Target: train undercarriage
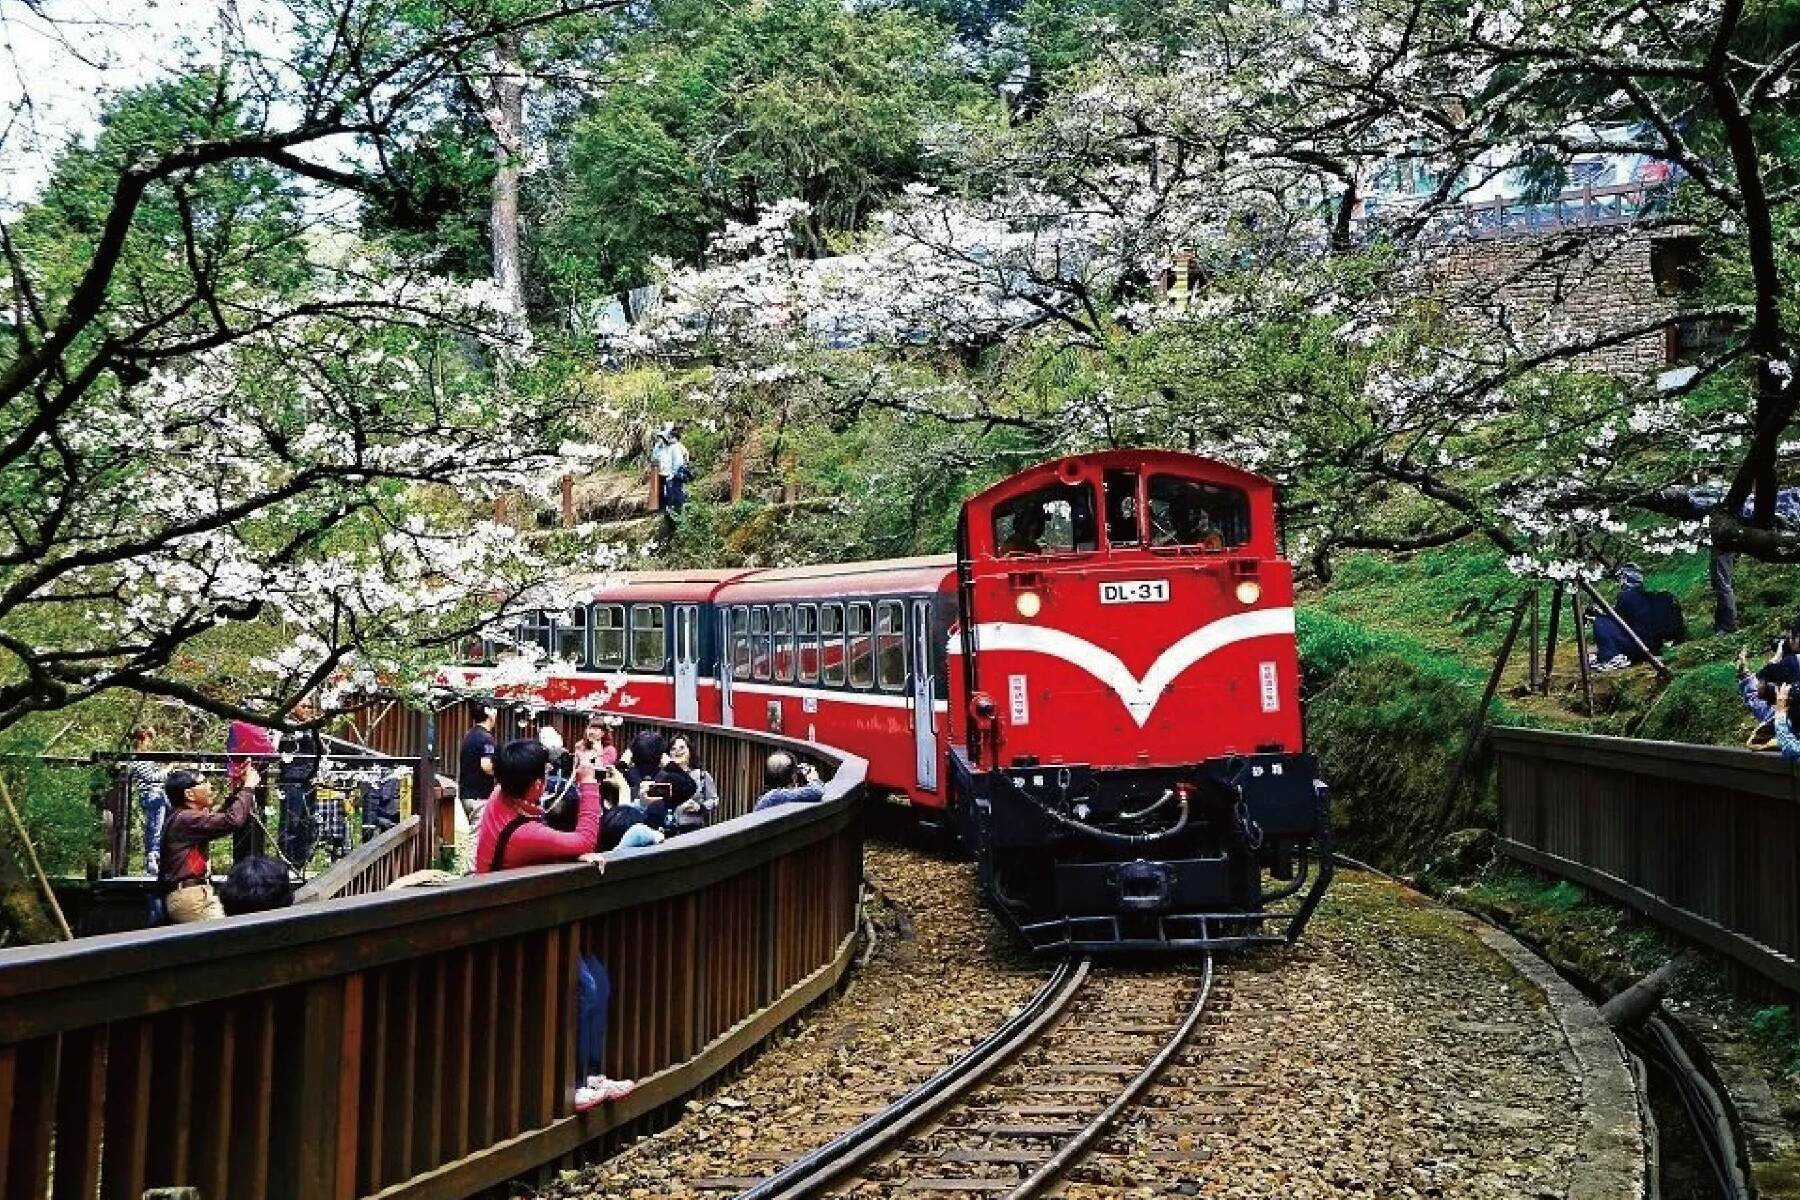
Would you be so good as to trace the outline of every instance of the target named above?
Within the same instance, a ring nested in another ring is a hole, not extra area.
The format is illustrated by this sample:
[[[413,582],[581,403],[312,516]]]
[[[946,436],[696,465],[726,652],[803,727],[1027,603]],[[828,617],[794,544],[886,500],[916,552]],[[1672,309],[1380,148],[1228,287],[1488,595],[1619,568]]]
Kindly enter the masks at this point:
[[[1292,942],[1299,935],[1327,888],[1333,869],[1328,797],[1312,755],[1284,753],[1233,755],[1185,767],[1093,768],[1080,764],[1019,764],[996,770],[977,770],[953,750],[951,767],[958,793],[951,817],[978,859],[983,895],[1035,951],[1047,953],[1203,950]]]

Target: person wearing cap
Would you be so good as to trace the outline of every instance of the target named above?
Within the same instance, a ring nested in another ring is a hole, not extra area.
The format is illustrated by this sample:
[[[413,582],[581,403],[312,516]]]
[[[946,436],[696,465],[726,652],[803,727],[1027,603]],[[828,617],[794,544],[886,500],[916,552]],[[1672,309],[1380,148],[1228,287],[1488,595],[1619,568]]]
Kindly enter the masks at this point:
[[[1594,652],[1590,658],[1590,666],[1601,672],[1620,670],[1643,658],[1638,642],[1653,648],[1661,642],[1651,601],[1645,589],[1642,570],[1634,563],[1624,563],[1618,570],[1619,592],[1612,605],[1618,620],[1604,613],[1594,618]],[[1630,633],[1621,625],[1621,621],[1630,627]]]
[[[163,828],[158,880],[166,894],[165,905],[171,922],[183,923],[222,918],[227,915],[211,884],[209,848],[212,841],[236,834],[250,823],[260,779],[254,765],[244,764],[231,800],[223,811],[214,811],[212,783],[196,772],[182,768],[168,773],[164,786],[172,808]]]

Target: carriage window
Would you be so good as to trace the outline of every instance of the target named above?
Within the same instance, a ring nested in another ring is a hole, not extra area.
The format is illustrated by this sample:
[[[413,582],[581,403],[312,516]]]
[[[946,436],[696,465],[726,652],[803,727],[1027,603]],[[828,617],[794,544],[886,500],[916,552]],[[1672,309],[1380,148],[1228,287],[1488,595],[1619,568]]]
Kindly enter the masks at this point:
[[[588,656],[587,635],[587,611],[583,608],[573,608],[559,615],[555,628],[555,652],[558,659],[577,665],[585,665]]]
[[[1192,546],[1213,551],[1243,545],[1250,537],[1249,504],[1247,494],[1236,488],[1206,483],[1169,475],[1152,475],[1149,486],[1148,501],[1153,546]]]
[[[518,649],[523,650],[530,646],[535,645],[547,655],[554,653],[552,620],[548,613],[539,611],[528,615],[521,623],[518,630]]]
[[[843,604],[830,603],[820,606],[820,638],[821,644],[820,665],[822,682],[829,685],[842,685],[845,679],[844,630]]]
[[[623,668],[625,662],[625,626],[624,609],[622,605],[610,604],[606,605],[595,605],[592,610],[594,634],[594,660],[597,667]]]
[[[640,670],[662,670],[666,661],[665,611],[662,605],[633,605],[631,612],[631,656],[632,668]]]
[[[793,606],[783,604],[775,607],[772,611],[774,644],[774,678],[778,681],[792,681],[794,677]]]
[[[874,675],[872,628],[872,605],[866,602],[848,604],[848,640],[849,682],[852,687],[867,688],[874,686]]]
[[[471,635],[462,642],[459,657],[461,662],[466,665],[484,665],[492,662],[491,642],[479,635]]]
[[[1105,501],[1107,542],[1111,548],[1140,546],[1138,489],[1139,473],[1133,469],[1114,468],[1105,471],[1103,477]]]
[[[879,686],[884,690],[899,691],[905,687],[906,671],[904,633],[904,607],[900,601],[881,601],[877,609],[877,662]]]
[[[768,607],[760,605],[751,608],[750,619],[752,658],[752,675],[755,679],[766,680],[771,677],[771,651],[770,612]]]
[[[730,623],[731,659],[733,678],[750,679],[751,654],[748,627],[748,610],[746,606],[738,605],[731,609]]]
[[[797,606],[795,614],[798,649],[798,679],[802,682],[814,682],[819,678],[820,662],[819,633],[819,616],[817,608],[811,604]]]
[[[1097,546],[1097,534],[1092,488],[1085,484],[1065,484],[1057,483],[1009,500],[996,507],[993,520],[993,532],[997,553],[1003,556],[1093,551]]]

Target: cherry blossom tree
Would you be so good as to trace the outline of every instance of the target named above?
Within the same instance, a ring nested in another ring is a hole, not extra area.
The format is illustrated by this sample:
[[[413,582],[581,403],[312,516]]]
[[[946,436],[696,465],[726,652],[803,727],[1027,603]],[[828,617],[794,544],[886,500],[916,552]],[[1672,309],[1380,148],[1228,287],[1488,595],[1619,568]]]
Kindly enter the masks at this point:
[[[857,346],[838,367],[843,398],[967,425],[1029,428],[1046,451],[1150,440],[1224,454],[1288,483],[1290,525],[1324,570],[1338,547],[1407,549],[1484,536],[1530,574],[1590,573],[1594,545],[1658,551],[1700,544],[1709,532],[1696,518],[1647,512],[1672,483],[1722,477],[1734,484],[1710,531],[1715,545],[1786,557],[1787,534],[1766,526],[1770,461],[1790,421],[1792,266],[1770,234],[1795,225],[1793,161],[1746,145],[1778,145],[1796,55],[1777,15],[1721,4],[1238,5],[1189,14],[1190,39],[1136,44],[1093,30],[1107,51],[1024,124],[964,148],[961,185],[952,195],[910,194],[850,254],[812,264],[792,253],[774,211],[731,260],[707,272],[671,272],[666,303],[639,345],[750,363],[766,377],[823,342]],[[1440,263],[1469,227],[1469,199],[1500,178],[1551,194],[1585,155],[1652,164],[1666,182],[1617,229],[1574,229],[1520,243],[1516,267],[1446,293]],[[1531,276],[1562,292],[1631,239],[1664,228],[1700,239],[1709,285],[1652,317],[1575,321],[1566,307],[1513,304],[1506,285]],[[1617,377],[1594,366],[1594,354],[1700,319],[1725,332],[1692,368],[1671,377]],[[1401,173],[1434,181],[1403,204],[1371,205],[1383,181]],[[922,382],[917,366],[949,348],[963,367]],[[1747,524],[1734,516],[1755,487],[1759,516]],[[1186,288],[1164,295],[1178,267]],[[808,362],[809,383],[831,375]]]
[[[494,370],[531,371],[531,343],[514,298],[496,287],[451,285],[361,246],[338,224],[334,197],[378,190],[385,154],[405,138],[446,79],[481,73],[498,43],[597,7],[546,0],[480,0],[423,6],[386,0],[305,0],[282,6],[276,29],[224,25],[209,59],[112,108],[122,135],[66,148],[46,196],[0,224],[7,304],[0,371],[0,729],[119,687],[178,698],[212,712],[278,724],[297,694],[371,678],[402,683],[471,631],[559,599],[549,582],[592,556],[585,544],[547,545],[484,518],[493,495],[552,488],[555,475],[586,460],[542,409],[493,387]],[[249,663],[250,677],[207,681],[202,663],[223,628],[237,626],[269,650]]]

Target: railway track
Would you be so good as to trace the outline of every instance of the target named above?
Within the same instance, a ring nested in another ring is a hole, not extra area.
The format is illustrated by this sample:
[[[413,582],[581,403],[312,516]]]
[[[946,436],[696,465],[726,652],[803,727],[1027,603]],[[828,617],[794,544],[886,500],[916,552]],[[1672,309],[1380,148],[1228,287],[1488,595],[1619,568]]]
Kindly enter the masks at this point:
[[[985,1040],[866,1120],[738,1194],[737,1200],[804,1200],[824,1196],[865,1197],[946,1194],[1025,1200],[1044,1195],[1104,1143],[1125,1111],[1145,1098],[1161,1074],[1190,1050],[1203,1017],[1218,1000],[1210,955],[1195,975],[1095,970],[1088,960],[1064,962],[1017,1013]]]

